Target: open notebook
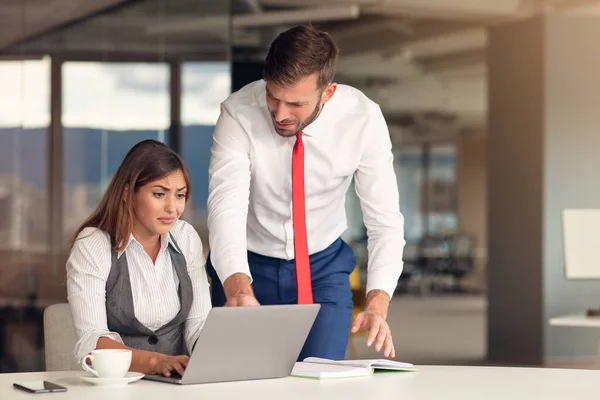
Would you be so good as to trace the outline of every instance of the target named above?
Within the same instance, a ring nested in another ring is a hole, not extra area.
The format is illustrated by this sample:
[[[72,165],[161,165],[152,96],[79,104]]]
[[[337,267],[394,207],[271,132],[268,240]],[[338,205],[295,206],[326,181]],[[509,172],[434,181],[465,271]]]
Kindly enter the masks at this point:
[[[338,360],[340,361],[310,357],[301,362],[297,362],[291,372],[291,376],[316,379],[331,379],[367,376],[372,375],[375,370],[406,371],[415,371],[418,369],[412,364],[383,359],[361,360]]]

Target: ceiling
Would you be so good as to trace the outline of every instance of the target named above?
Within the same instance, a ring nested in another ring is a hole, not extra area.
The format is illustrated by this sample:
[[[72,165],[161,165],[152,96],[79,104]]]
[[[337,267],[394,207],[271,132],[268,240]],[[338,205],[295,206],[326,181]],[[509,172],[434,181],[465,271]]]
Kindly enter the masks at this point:
[[[484,132],[486,113],[486,65],[487,27],[547,12],[597,9],[600,0],[232,0],[231,30],[229,1],[219,0],[0,0],[0,57],[20,57],[47,52],[77,57],[101,54],[108,60],[112,54],[162,60],[170,57],[221,60],[232,56],[237,60],[263,60],[270,43],[278,33],[296,24],[309,22],[331,34],[341,51],[336,81],[356,86],[381,105],[396,140],[407,141],[452,139],[458,131]]]
[[[0,20],[14,20],[12,30],[0,28],[0,55],[18,57],[23,55],[52,54],[71,59],[100,59],[104,60],[121,59],[160,61],[172,58],[227,60],[229,55],[230,19],[230,9],[228,1],[195,0],[9,0],[18,3],[27,4],[27,8],[7,7],[0,1]],[[200,19],[210,20],[210,25],[204,23],[201,31],[185,31],[184,21]],[[58,7],[58,3],[66,5],[72,4],[95,4],[95,6],[81,7],[78,13],[72,12],[73,7]],[[52,15],[53,25],[44,24],[44,30],[37,27],[44,14]],[[54,3],[56,8],[50,9],[45,5],[38,11],[34,3],[47,4],[43,1]]]
[[[39,34],[56,27],[79,19],[102,10],[108,9],[123,2],[123,0],[96,0],[92,1],[62,0],[1,0],[0,7],[0,49],[26,38]]]
[[[579,9],[591,10],[597,8],[599,0],[328,0],[257,0],[248,2],[257,6],[263,14],[277,16],[278,11],[311,10],[314,18],[327,13],[337,19],[321,20],[312,23],[330,33],[340,48],[341,52],[336,81],[356,86],[381,105],[395,140],[405,142],[440,140],[453,140],[458,133],[468,132],[479,134],[485,132],[487,104],[486,65],[487,27],[529,17],[535,14]],[[286,27],[275,29],[269,26],[261,28],[261,35],[256,35],[257,28],[238,26],[234,31],[237,46],[255,49],[254,56],[262,57],[272,36]],[[262,39],[262,51],[257,43]]]

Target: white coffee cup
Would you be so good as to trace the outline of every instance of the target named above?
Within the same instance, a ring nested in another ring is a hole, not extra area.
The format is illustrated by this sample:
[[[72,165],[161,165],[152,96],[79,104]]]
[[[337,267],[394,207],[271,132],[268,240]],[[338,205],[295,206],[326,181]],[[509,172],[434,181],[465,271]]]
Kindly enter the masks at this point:
[[[128,371],[131,364],[132,354],[131,350],[121,349],[96,349],[82,359],[82,368],[99,378],[123,378]],[[87,363],[87,359],[91,360],[91,368]]]

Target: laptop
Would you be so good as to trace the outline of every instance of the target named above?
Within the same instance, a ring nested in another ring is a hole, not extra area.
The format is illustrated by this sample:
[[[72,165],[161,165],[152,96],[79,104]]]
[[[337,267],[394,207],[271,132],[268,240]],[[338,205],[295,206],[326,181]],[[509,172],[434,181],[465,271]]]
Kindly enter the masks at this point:
[[[320,304],[269,305],[252,307],[216,307],[211,309],[206,320],[188,364],[182,376],[145,375],[144,379],[183,385],[286,377],[291,373],[320,308]]]

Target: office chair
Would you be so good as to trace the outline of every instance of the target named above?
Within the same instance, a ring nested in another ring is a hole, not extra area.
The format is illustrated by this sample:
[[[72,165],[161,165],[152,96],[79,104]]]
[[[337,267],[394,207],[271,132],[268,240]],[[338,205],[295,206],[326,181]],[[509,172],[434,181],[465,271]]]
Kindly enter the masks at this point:
[[[73,350],[77,340],[72,316],[70,308],[67,303],[61,303],[48,306],[44,311],[43,323],[44,327],[45,357],[46,371],[64,371],[81,370],[81,366],[78,363],[73,353]]]

